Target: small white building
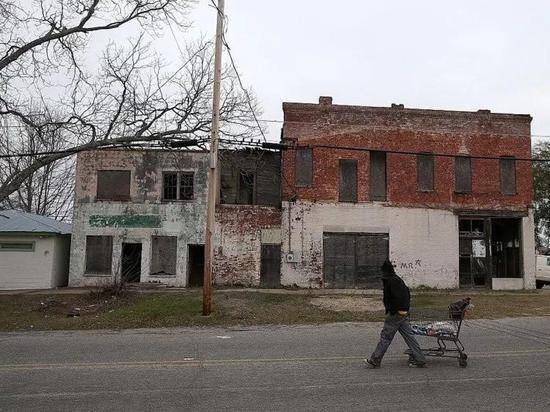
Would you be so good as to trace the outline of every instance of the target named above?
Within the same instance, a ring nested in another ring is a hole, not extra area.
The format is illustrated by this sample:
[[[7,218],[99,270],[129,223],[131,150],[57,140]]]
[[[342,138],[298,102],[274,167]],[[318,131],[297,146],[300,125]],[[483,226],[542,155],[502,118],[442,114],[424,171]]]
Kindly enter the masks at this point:
[[[25,289],[45,289],[66,286],[68,282],[71,225],[39,215],[12,210],[0,210],[0,290]]]

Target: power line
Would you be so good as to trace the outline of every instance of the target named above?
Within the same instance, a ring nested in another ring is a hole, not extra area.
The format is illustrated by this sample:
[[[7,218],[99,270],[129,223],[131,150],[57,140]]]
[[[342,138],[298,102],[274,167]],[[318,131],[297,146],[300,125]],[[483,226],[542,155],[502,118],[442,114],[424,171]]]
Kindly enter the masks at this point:
[[[314,144],[310,145],[304,144],[296,144],[298,145],[288,147],[291,149],[306,148],[325,148],[337,150],[356,151],[381,152],[393,154],[410,155],[430,155],[436,157],[444,157],[449,158],[464,157],[472,159],[491,160],[499,160],[506,159],[520,161],[543,162],[550,162],[550,158],[537,158],[533,157],[527,158],[521,158],[510,156],[486,156],[462,154],[458,153],[457,154],[441,153],[433,153],[425,151],[420,152],[399,150],[387,150],[378,148],[374,148],[350,146],[340,146],[324,144]]]

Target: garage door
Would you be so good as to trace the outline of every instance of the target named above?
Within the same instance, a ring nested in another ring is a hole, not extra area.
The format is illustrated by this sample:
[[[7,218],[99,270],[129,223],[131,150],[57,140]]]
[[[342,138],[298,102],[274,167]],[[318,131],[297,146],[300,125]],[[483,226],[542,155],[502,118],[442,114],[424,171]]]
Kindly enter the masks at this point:
[[[324,275],[325,287],[330,288],[381,288],[382,284],[378,278],[380,274],[380,267],[389,254],[389,235],[385,233],[324,233]]]

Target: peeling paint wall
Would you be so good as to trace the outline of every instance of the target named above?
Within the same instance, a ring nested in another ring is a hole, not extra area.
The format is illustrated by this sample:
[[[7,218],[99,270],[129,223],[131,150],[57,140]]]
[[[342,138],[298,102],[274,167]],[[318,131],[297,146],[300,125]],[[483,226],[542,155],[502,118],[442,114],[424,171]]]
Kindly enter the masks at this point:
[[[123,242],[142,243],[141,282],[161,282],[169,285],[180,286],[187,286],[187,262],[188,244],[203,244],[206,211],[208,155],[202,152],[164,152],[156,150],[143,151],[114,150],[79,153],[77,161],[76,194],[73,222],[73,234],[71,247],[70,286],[93,285],[110,282],[113,274],[119,272],[122,246]],[[96,201],[97,185],[97,170],[131,170],[130,202]],[[86,237],[92,235],[113,235],[112,275],[85,274]],[[176,275],[151,275],[152,247],[151,240],[152,236],[177,236],[177,250]],[[162,201],[162,171],[191,171],[195,172],[193,201]]]
[[[323,232],[350,233],[389,233],[390,258],[395,265],[397,273],[412,287],[425,286],[440,288],[458,288],[458,217],[451,212],[442,210],[385,207],[379,204],[361,204],[315,203],[299,201],[295,203],[283,202],[282,219],[283,246],[282,285],[297,285],[303,287],[319,287],[323,285]],[[290,251],[295,255],[296,263],[286,262],[286,256]]]
[[[216,284],[258,286],[260,282],[261,252],[261,243],[268,244],[280,243],[281,209],[273,207],[248,205],[220,205],[216,211],[215,254],[214,270]]]

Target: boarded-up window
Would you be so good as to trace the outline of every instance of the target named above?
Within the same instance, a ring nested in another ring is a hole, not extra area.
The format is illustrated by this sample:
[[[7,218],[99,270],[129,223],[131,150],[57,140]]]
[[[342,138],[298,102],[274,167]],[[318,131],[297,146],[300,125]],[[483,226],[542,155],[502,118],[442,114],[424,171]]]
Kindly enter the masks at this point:
[[[163,172],[163,200],[193,200],[194,192],[194,172]]]
[[[300,187],[308,187],[312,186],[313,174],[313,169],[312,148],[298,148],[296,151],[296,185]]]
[[[339,201],[344,202],[357,202],[357,161],[348,159],[341,159],[339,163],[340,169]]]
[[[94,274],[111,274],[112,258],[112,236],[86,236],[86,268],[84,272]]]
[[[455,157],[455,191],[458,193],[470,193],[472,189],[471,170],[471,158],[463,156],[458,156],[460,157]]]
[[[130,171],[126,170],[97,170],[97,199],[100,200],[126,201],[130,200]]]
[[[152,251],[151,274],[164,275],[176,275],[177,242],[177,237],[173,236],[152,236]]]
[[[386,201],[386,152],[370,151],[370,199],[374,201]]]
[[[512,195],[516,195],[516,170],[515,159],[512,157],[504,157],[500,159],[500,186],[502,194]]]
[[[418,189],[421,191],[434,191],[434,158],[433,154],[427,153],[423,153],[418,155],[417,156],[417,177]]]

